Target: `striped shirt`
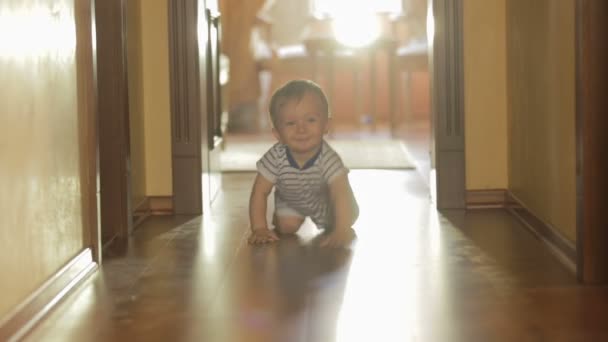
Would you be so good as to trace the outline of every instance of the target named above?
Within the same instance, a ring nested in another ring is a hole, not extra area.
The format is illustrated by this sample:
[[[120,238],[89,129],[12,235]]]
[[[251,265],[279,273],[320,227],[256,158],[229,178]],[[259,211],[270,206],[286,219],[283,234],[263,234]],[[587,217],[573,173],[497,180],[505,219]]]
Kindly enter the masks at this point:
[[[330,219],[331,205],[329,198],[329,184],[338,176],[349,172],[339,155],[331,148],[327,142],[323,141],[320,151],[300,169],[285,144],[277,143],[266,152],[256,164],[258,172],[269,181],[275,185],[275,208],[288,207],[295,210],[303,216],[308,216],[320,228],[327,228]]]

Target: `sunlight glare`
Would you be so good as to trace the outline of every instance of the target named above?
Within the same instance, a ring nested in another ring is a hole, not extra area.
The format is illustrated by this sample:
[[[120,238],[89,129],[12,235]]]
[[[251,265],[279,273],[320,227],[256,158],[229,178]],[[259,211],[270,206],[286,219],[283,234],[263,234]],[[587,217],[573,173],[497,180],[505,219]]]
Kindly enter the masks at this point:
[[[429,219],[429,231],[428,229],[429,237],[429,253],[432,258],[438,258],[440,255],[442,250],[441,245],[441,226],[439,220],[439,213],[435,210],[435,206],[432,204],[430,205],[431,209],[429,211],[430,218]]]
[[[334,35],[337,41],[344,45],[355,48],[362,47],[370,44],[380,37],[381,25],[378,16],[380,14],[395,14],[402,13],[402,4],[400,0],[376,0],[372,1],[366,0],[314,0],[312,3],[312,10],[316,18],[330,18],[332,21],[332,27]]]
[[[33,58],[39,58],[50,54],[50,57],[63,59],[73,57],[76,45],[76,31],[73,10],[65,5],[57,4],[51,7],[39,6],[32,8],[0,9],[0,59],[5,59],[21,61]]]
[[[434,15],[432,7],[432,2],[429,2],[427,13],[426,23],[427,39],[429,46],[433,46],[434,36]]]
[[[209,39],[208,34],[208,25],[210,25],[208,16],[204,6],[200,6],[198,12],[198,18],[199,18],[197,26],[197,36],[199,51],[200,54],[203,55],[207,53],[206,47],[208,43]]]
[[[392,267],[377,267],[390,255],[378,255],[378,247],[367,249],[366,253],[359,250],[352,263],[350,272],[336,326],[336,342],[381,341],[415,341],[420,334],[419,299],[419,290],[420,276],[418,268],[405,266],[401,272],[395,272]]]
[[[311,4],[311,9],[315,17],[320,18],[333,18],[338,16],[341,14],[352,11],[371,14],[374,13],[402,13],[403,9],[401,0],[376,0],[372,1],[368,0],[313,0]]]
[[[376,16],[372,13],[360,11],[362,12],[336,16],[333,20],[332,25],[335,37],[342,44],[352,47],[362,47],[370,44],[376,40],[379,36],[380,30],[380,25]]]
[[[217,252],[216,249],[217,244],[218,244],[216,236],[218,233],[217,224],[210,219],[205,216],[203,218],[203,226],[201,230],[201,237],[203,249],[203,254],[205,262],[209,262],[211,260],[215,257]]]

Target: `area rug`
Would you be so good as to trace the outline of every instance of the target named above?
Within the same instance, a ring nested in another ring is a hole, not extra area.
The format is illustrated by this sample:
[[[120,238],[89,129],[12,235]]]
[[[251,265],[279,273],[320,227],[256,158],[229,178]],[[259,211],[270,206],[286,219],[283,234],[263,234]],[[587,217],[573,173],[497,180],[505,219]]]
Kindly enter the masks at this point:
[[[347,140],[341,139],[339,140],[328,140],[328,142],[341,156],[346,166],[351,169],[415,169],[415,164],[406,147],[401,141],[392,139],[385,139]],[[254,142],[240,141],[232,141],[228,139],[220,156],[221,170],[224,172],[231,172],[254,171],[256,163],[267,150],[276,142],[274,141],[258,141]]]

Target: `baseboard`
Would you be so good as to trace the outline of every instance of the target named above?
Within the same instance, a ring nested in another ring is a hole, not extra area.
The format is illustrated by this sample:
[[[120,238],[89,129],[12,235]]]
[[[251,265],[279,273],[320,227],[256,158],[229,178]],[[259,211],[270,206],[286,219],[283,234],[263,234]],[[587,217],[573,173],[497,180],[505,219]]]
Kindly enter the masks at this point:
[[[523,202],[506,189],[492,189],[488,190],[468,190],[466,194],[466,205],[467,209],[504,208],[521,221],[524,226],[542,241],[557,258],[563,264],[571,271],[576,274],[577,257],[576,246],[571,242],[562,236],[555,228],[541,220],[528,209]]]
[[[134,221],[133,226],[135,227],[141,223],[150,216],[157,215],[171,215],[174,213],[173,200],[173,196],[148,196],[143,199],[136,205],[134,209],[133,216]]]
[[[141,201],[134,206],[133,211],[133,227],[136,227],[143,222],[146,218],[150,216],[149,203],[149,199],[148,197],[144,197]]]
[[[525,204],[510,192],[507,192],[507,202],[512,204],[507,206],[507,210],[517,218],[534,234],[549,247],[549,250],[575,275],[577,271],[577,254],[575,244],[564,237],[556,229],[539,218],[528,209]]]
[[[466,209],[492,208],[505,208],[508,203],[507,189],[488,189],[486,190],[466,190]]]
[[[173,200],[172,196],[149,196],[149,206],[151,215],[172,215],[174,211]]]
[[[72,259],[61,269],[5,317],[0,322],[0,341],[19,341],[54,308],[63,299],[87,279],[88,276],[98,269],[97,263],[94,262],[91,248],[87,248],[78,255]]]

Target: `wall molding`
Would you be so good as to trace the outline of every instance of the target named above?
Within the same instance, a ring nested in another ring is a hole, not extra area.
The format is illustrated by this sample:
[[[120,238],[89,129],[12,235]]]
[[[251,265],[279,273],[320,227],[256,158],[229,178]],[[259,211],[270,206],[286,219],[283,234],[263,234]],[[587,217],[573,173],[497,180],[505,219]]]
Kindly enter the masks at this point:
[[[133,210],[133,226],[134,228],[141,224],[144,220],[150,216],[149,203],[149,199],[148,197],[144,197],[141,201],[134,205]]]
[[[147,196],[138,203],[134,208],[133,219],[133,223],[134,227],[135,227],[142,223],[147,218],[151,216],[172,215],[174,214],[173,196]]]
[[[469,209],[494,208],[503,208],[507,207],[508,202],[507,189],[487,189],[485,190],[467,190],[466,195],[466,208]]]
[[[151,215],[172,215],[174,210],[173,201],[173,196],[148,196],[149,204],[149,208]]]
[[[563,236],[558,230],[535,215],[531,210],[527,208],[524,202],[519,199],[509,191],[507,191],[507,203],[510,203],[506,207],[508,211],[521,221],[525,227],[541,240],[557,258],[563,264],[574,274],[577,275],[577,254],[576,245]]]
[[[86,248],[73,258],[63,267],[15,308],[0,320],[0,341],[17,341],[21,339],[64,299],[67,295],[71,293],[98,269],[98,265],[93,259],[93,253],[90,248]]]
[[[473,209],[504,208],[515,217],[530,231],[546,245],[562,264],[575,274],[577,270],[577,252],[576,245],[561,235],[557,229],[539,218],[526,206],[524,202],[517,198],[513,193],[506,189],[490,189],[486,190],[467,190],[466,195],[466,209]]]

